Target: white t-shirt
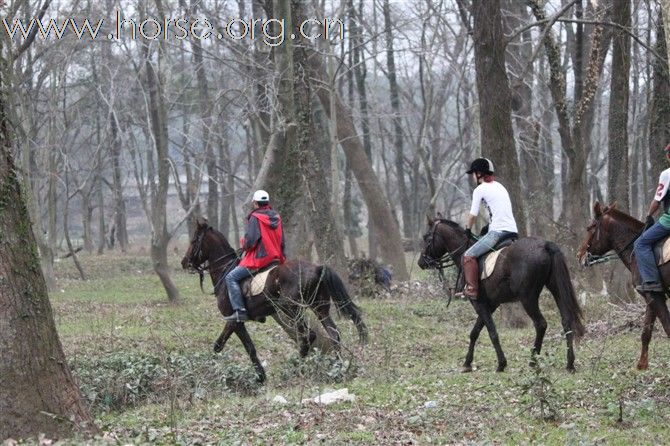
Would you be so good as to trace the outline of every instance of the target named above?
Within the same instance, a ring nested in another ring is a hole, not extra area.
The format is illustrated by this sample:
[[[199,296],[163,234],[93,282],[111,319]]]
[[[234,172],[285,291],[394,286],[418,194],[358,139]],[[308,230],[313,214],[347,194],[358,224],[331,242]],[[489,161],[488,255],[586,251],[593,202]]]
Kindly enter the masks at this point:
[[[666,169],[666,170],[662,171],[659,177],[659,182],[654,199],[659,202],[663,200],[663,199],[667,193],[670,183],[670,168]]]
[[[474,189],[472,199],[472,205],[470,211],[470,215],[477,216],[479,213],[480,205],[483,201],[487,209],[489,216],[489,231],[503,231],[518,232],[516,223],[513,215],[511,201],[508,193],[504,186],[496,181],[491,182],[483,182]]]

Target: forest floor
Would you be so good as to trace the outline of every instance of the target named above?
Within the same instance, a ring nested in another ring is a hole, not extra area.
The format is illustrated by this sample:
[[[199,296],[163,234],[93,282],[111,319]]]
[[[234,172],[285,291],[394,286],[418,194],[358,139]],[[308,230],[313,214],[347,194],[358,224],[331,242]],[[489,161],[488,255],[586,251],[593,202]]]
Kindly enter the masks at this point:
[[[222,354],[213,354],[212,345],[223,325],[212,295],[200,291],[197,277],[177,269],[178,257],[169,260],[175,266],[174,279],[183,295],[180,305],[169,305],[147,258],[134,256],[81,256],[91,280],[79,281],[69,260],[58,262],[59,289],[51,295],[57,326],[69,362],[104,434],[93,442],[103,444],[474,444],[667,444],[670,432],[670,342],[656,329],[650,352],[650,369],[644,373],[636,370],[643,305],[611,305],[601,296],[589,296],[584,307],[588,333],[577,348],[577,374],[565,371],[565,347],[555,305],[549,294],[541,296],[542,308],[549,325],[538,367],[528,367],[534,332],[533,328],[508,329],[497,316],[502,345],[509,363],[505,373],[496,373],[496,357],[485,330],[476,349],[473,373],[460,372],[475,314],[468,302],[454,301],[449,307],[428,273],[413,271],[417,277],[383,299],[353,297],[363,310],[370,333],[369,345],[359,347],[352,322],[337,317],[345,347],[340,361],[330,355],[313,354],[301,361],[291,340],[271,318],[264,324],[247,324],[268,375],[267,384],[257,387],[247,354],[238,339],[232,337]],[[356,399],[324,406],[302,400],[345,387]]]

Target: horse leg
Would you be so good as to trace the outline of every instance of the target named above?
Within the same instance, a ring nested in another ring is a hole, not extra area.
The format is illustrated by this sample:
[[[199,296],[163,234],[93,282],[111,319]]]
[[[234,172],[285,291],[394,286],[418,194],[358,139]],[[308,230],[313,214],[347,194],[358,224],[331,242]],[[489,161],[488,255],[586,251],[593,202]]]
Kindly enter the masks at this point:
[[[306,357],[310,351],[311,345],[313,341],[312,336],[316,337],[316,335],[309,329],[304,317],[299,316],[296,322],[296,327],[298,335],[299,351],[300,357]]]
[[[637,366],[637,370],[647,370],[648,366],[648,349],[650,341],[651,341],[653,328],[656,317],[656,312],[649,300],[646,308],[641,339],[642,343],[640,357]]]
[[[498,307],[496,306],[491,309],[489,307],[486,303],[471,299],[471,302],[475,308],[478,314],[483,320],[489,334],[490,339],[496,352],[498,363],[497,372],[502,372],[506,368],[507,362],[503,351],[500,344],[496,327],[492,317],[492,313]]]
[[[537,297],[535,299],[525,300],[521,302],[524,309],[533,322],[536,334],[534,344],[532,351],[532,358],[529,364],[531,366],[536,366],[536,361],[535,356],[540,354],[543,342],[543,340],[547,327],[547,323],[539,308],[538,301],[539,294],[532,293]]]
[[[221,352],[229,338],[234,332],[234,327],[235,329],[236,322],[227,322],[222,332],[216,341],[214,345],[214,351],[217,353]]]
[[[339,352],[340,348],[340,334],[338,329],[334,321],[330,316],[329,311],[329,307],[322,305],[316,311],[318,317],[320,321],[324,327],[331,342],[336,352]]]
[[[257,372],[258,378],[258,382],[263,383],[266,379],[266,375],[263,367],[257,356],[255,347],[252,340],[245,327],[244,323],[235,323],[234,331],[243,344],[243,345],[249,356]]]
[[[469,336],[470,340],[468,351],[462,368],[462,372],[472,372],[472,363],[474,355],[474,351],[475,345],[477,341],[481,331],[485,324],[482,317],[479,315],[471,331]]]
[[[670,337],[670,313],[668,309],[666,300],[664,295],[659,293],[652,293],[652,305],[654,306],[656,314],[667,336]]]

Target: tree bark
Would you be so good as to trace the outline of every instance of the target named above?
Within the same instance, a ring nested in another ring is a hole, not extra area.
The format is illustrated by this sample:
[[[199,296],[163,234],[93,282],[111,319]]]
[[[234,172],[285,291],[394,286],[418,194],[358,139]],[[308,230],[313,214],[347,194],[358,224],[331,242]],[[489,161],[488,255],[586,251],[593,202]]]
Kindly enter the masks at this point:
[[[170,302],[174,303],[178,301],[180,297],[179,291],[170,276],[170,269],[167,262],[167,248],[170,238],[167,228],[167,219],[166,210],[170,168],[169,164],[168,141],[167,112],[162,89],[161,81],[156,70],[152,64],[148,46],[145,44],[144,48],[146,79],[146,84],[149,91],[149,112],[150,126],[156,153],[156,171],[158,178],[158,183],[152,196],[151,205],[151,223],[152,229],[150,253],[154,269],[165,289]]]
[[[472,6],[474,46],[477,88],[479,96],[479,114],[481,133],[481,148],[483,156],[493,161],[497,176],[510,192],[515,217],[520,235],[526,233],[526,225],[524,207],[521,192],[519,167],[511,117],[511,92],[506,71],[504,41],[500,5],[500,0],[489,0],[485,1],[475,1]]]
[[[649,140],[649,158],[651,162],[652,170],[652,175],[658,175],[657,169],[665,165],[665,158],[663,150],[666,145],[670,143],[670,78],[668,74],[668,64],[666,42],[666,35],[663,25],[663,21],[659,20],[657,25],[656,38],[656,52],[660,55],[667,56],[662,59],[655,59],[653,63],[653,94],[649,113],[650,117]],[[656,186],[656,178],[652,177],[650,185]],[[644,191],[648,195],[653,191]]]
[[[336,115],[338,137],[348,160],[351,169],[356,179],[368,209],[374,230],[381,235],[378,240],[383,261],[393,266],[395,277],[402,281],[409,279],[405,261],[402,242],[399,229],[391,213],[391,209],[377,176],[366,154],[362,143],[353,121],[350,110],[344,104],[339,96],[335,96],[337,116]],[[325,68],[323,62],[318,54],[310,50],[308,58],[308,66],[311,75],[315,80],[315,91],[330,119],[330,103],[331,97]]]
[[[3,62],[0,71],[0,87],[3,96],[0,100],[0,358],[0,415],[0,439],[35,437],[42,432],[49,438],[65,437],[79,431],[95,432],[96,428],[68,367],[56,329],[44,278],[41,272],[34,235],[11,155],[9,128],[5,111],[4,90],[8,88],[5,75],[5,67]]]
[[[610,89],[609,118],[608,125],[609,144],[608,159],[608,203],[616,201],[620,209],[628,212],[630,205],[630,186],[628,154],[628,113],[629,91],[630,53],[630,35],[622,29],[614,29],[612,39],[613,44],[612,55],[612,71]],[[631,23],[630,0],[618,0],[613,2],[612,15],[612,21],[624,27],[629,28]]]
[[[409,199],[405,182],[404,159],[404,141],[401,123],[401,116],[399,90],[396,73],[392,23],[390,12],[389,0],[384,0],[383,6],[384,26],[384,31],[386,43],[387,69],[387,74],[389,85],[389,90],[391,105],[393,113],[393,141],[395,152],[395,160],[394,164],[400,202],[403,226],[403,236],[409,240],[412,236],[412,228]]]

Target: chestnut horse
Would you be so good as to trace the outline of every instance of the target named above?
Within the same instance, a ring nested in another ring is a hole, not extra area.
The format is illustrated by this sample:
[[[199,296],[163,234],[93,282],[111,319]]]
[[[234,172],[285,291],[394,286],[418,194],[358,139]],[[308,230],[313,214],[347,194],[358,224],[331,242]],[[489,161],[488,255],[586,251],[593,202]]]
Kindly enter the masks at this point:
[[[564,256],[556,244],[534,237],[526,237],[520,239],[504,250],[497,259],[496,266],[491,276],[480,281],[478,300],[470,300],[477,313],[478,317],[470,334],[469,348],[463,366],[463,371],[467,372],[471,371],[475,345],[482,328],[486,326],[497,355],[499,372],[505,369],[507,362],[501,347],[492,315],[500,304],[519,301],[534,323],[536,334],[533,350],[534,355],[540,353],[547,324],[539,308],[540,291],[546,286],[552,294],[559,309],[567,344],[567,370],[574,371],[574,360],[573,339],[579,339],[585,331],[581,319],[581,310],[574,291]],[[473,242],[466,234],[465,230],[453,221],[428,218],[428,232],[423,236],[424,246],[418,264],[422,269],[431,268],[439,268],[446,256],[456,265],[460,272],[462,255]]]
[[[587,226],[587,235],[580,247],[578,254],[579,263],[585,266],[590,266],[601,262],[605,259],[604,255],[609,251],[613,251],[631,273],[635,285],[641,281],[633,249],[633,243],[642,234],[644,227],[644,223],[617,209],[614,204],[603,208],[600,203],[596,202],[593,209],[594,213],[594,220]],[[646,370],[648,366],[648,348],[652,337],[653,325],[658,317],[668,337],[670,337],[670,315],[666,301],[666,296],[661,293],[648,293],[643,295],[647,304],[645,313],[641,339],[642,343],[640,356],[637,366],[638,370]],[[662,282],[666,290],[670,283],[670,263],[665,263],[659,267]]]
[[[304,261],[290,260],[270,271],[262,293],[245,299],[249,319],[263,321],[266,316],[272,316],[279,312],[286,314],[295,325],[298,335],[301,356],[306,356],[317,335],[309,329],[303,314],[303,308],[310,307],[324,327],[329,338],[335,348],[339,348],[340,338],[338,329],[330,314],[331,298],[339,311],[349,316],[356,326],[361,344],[367,340],[367,329],[361,317],[361,311],[352,301],[343,283],[337,274],[327,266],[318,266]],[[223,277],[239,263],[237,253],[230,245],[224,236],[205,222],[198,221],[194,236],[181,262],[183,269],[193,269],[201,273],[208,269],[213,284],[220,313],[227,317],[233,313]],[[214,352],[220,352],[231,335],[235,333],[241,341],[257,371],[259,382],[265,381],[265,372],[256,354],[256,350],[243,322],[228,321],[214,345]]]

